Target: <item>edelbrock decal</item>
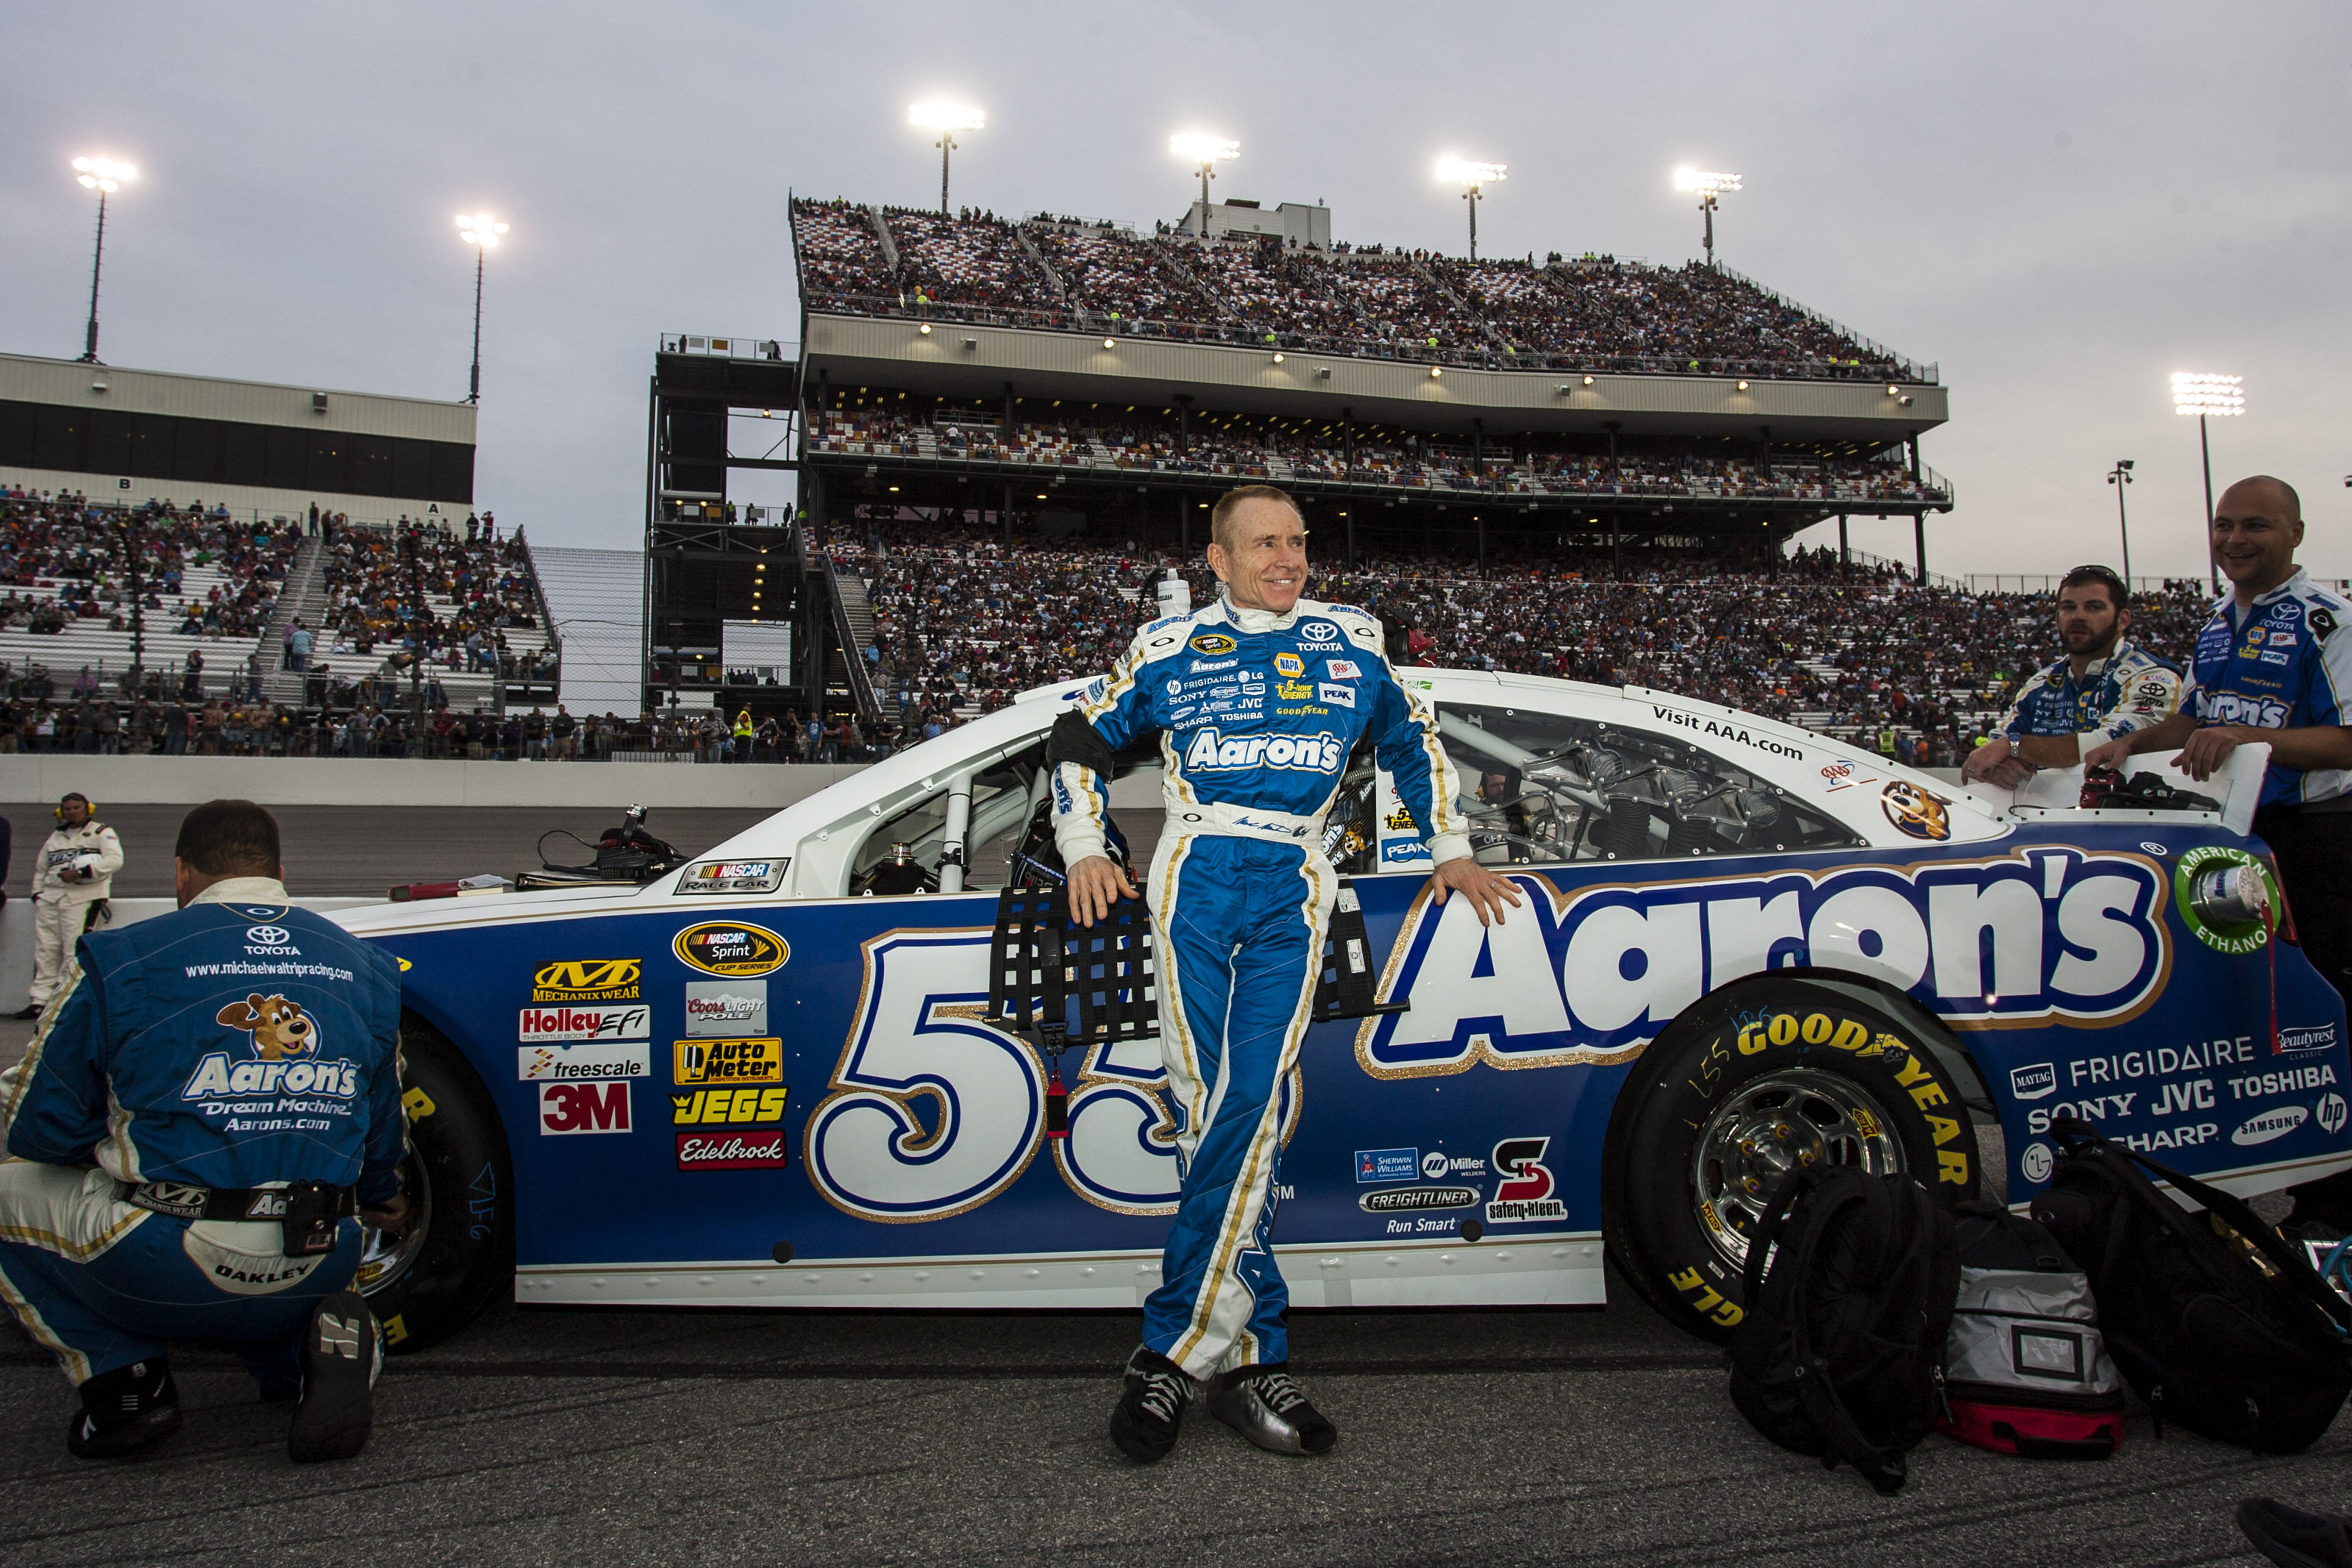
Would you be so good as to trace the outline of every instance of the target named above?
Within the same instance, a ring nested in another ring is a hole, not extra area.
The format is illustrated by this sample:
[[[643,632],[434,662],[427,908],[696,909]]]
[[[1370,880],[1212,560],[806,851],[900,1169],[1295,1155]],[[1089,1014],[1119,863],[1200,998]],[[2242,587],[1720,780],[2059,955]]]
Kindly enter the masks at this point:
[[[1460,1073],[1482,1062],[1504,1068],[1629,1059],[1685,1008],[1732,979],[1795,963],[1844,969],[1893,984],[1947,1018],[1998,1025],[2064,1018],[2107,1025],[2134,1017],[2159,991],[2172,956],[2161,913],[2168,885],[2160,868],[2136,855],[2039,849],[1992,860],[1942,860],[1560,891],[1545,876],[1516,874],[1528,910],[1489,930],[1463,899],[1433,907],[1425,890],[1409,910],[1381,983],[1380,1000],[1412,999],[1411,1011],[1367,1018],[1357,1033],[1357,1058],[1370,1074],[1387,1078]]]

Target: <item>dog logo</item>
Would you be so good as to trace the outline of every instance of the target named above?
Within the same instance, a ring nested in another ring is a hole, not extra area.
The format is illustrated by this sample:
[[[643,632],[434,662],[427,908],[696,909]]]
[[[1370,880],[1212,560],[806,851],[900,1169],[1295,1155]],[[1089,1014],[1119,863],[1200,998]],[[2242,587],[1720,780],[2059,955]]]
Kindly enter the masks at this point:
[[[1941,841],[1951,837],[1947,800],[1906,780],[1895,780],[1884,786],[1881,804],[1889,821],[1902,833],[1916,838]]]
[[[223,1006],[215,1016],[217,1024],[248,1034],[255,1053],[263,1060],[277,1061],[314,1055],[319,1046],[317,1023],[298,1005],[276,994],[266,997],[256,992],[243,1001]]]

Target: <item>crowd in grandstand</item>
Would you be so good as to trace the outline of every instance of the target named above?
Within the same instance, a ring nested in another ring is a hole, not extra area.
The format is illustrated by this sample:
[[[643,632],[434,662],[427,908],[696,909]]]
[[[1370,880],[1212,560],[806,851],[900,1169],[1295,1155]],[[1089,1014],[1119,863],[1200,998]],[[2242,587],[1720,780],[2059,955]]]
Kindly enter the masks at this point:
[[[1465,439],[1441,439],[1398,428],[1234,415],[1180,422],[1173,411],[1096,404],[1004,421],[1002,411],[967,401],[894,399],[887,404],[854,401],[827,409],[811,437],[814,449],[847,455],[1223,476],[1289,484],[1348,484],[1524,495],[1647,495],[1671,499],[1817,500],[1849,504],[1942,502],[1949,494],[1931,474],[1916,479],[1902,462],[1782,450],[1769,462],[1723,441],[1714,450],[1633,443],[1613,458],[1588,438],[1529,437],[1500,441],[1482,451]]]
[[[338,529],[328,545],[323,574],[329,600],[324,626],[333,641],[325,652],[369,660],[386,658],[399,670],[415,657],[446,668],[484,673],[503,669],[511,678],[538,679],[544,655],[535,651],[520,660],[509,647],[505,630],[538,627],[540,614],[526,542],[517,534],[499,540],[494,517],[468,517],[463,540],[450,528],[398,527],[389,535]]]
[[[2053,651],[2046,595],[1979,594],[1912,582],[1883,564],[1843,565],[1834,551],[1801,551],[1772,565],[1636,552],[1613,579],[1605,550],[1488,567],[1420,555],[1376,555],[1318,572],[1311,594],[1370,609],[1391,627],[1431,639],[1415,662],[1535,674],[1685,692],[1897,751],[1927,765],[1950,765],[2002,708],[2021,679]],[[877,622],[877,686],[921,722],[1001,707],[1023,689],[1107,669],[1152,608],[1152,584],[1167,568],[1121,548],[1076,542],[1013,544],[959,524],[893,523],[834,548],[866,577]],[[2183,657],[2210,601],[2200,583],[2143,600],[2132,635],[2158,652]],[[1214,592],[1214,581],[1195,565],[1186,573],[1196,604]]]
[[[79,495],[38,495],[14,489],[0,499],[0,626],[38,634],[61,635],[70,622],[96,623],[117,632],[129,626],[134,592],[147,628],[217,640],[253,639],[265,628],[299,544],[301,531],[294,527],[233,521],[226,508],[153,506],[134,510],[96,508]],[[205,569],[206,584],[198,592],[188,580],[192,569]]]
[[[1019,222],[968,208],[951,218],[938,213],[798,199],[792,207],[803,301],[812,310],[863,314],[894,314],[1251,344],[1276,349],[1538,368],[1763,374],[1859,379],[1922,374],[1895,355],[1724,269],[1699,264],[1657,268],[1601,257],[1467,260],[1429,251],[1290,245],[1279,237],[1233,234],[1205,240],[1162,232],[1153,236],[1046,215]]]

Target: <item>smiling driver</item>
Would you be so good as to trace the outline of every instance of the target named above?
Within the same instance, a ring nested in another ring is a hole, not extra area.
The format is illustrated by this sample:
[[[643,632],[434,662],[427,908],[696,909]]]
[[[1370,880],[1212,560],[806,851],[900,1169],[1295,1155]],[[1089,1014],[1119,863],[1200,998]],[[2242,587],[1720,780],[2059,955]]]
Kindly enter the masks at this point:
[[[1300,598],[1307,575],[1305,521],[1283,490],[1255,484],[1229,491],[1213,508],[1207,558],[1225,591],[1202,610],[1147,624],[1110,674],[1057,722],[1051,743],[1057,843],[1068,868],[1072,915],[1088,927],[1138,889],[1105,852],[1114,753],[1134,740],[1161,731],[1166,821],[1146,883],[1158,957],[1161,1051],[1177,1110],[1183,1179],[1159,1285],[1145,1302],[1143,1343],[1132,1355],[1110,1435],[1129,1458],[1150,1463],[1171,1450],[1195,1379],[1207,1381],[1210,1411],[1271,1452],[1323,1453],[1338,1436],[1287,1375],[1286,1289],[1270,1247],[1285,1100],[1322,971],[1325,935],[1340,881],[1322,849],[1323,819],[1359,740],[1368,736],[1430,848],[1436,901],[1462,891],[1486,923],[1499,922],[1517,890],[1472,859],[1453,774],[1428,709],[1400,683],[1384,653],[1381,623],[1361,610]]]

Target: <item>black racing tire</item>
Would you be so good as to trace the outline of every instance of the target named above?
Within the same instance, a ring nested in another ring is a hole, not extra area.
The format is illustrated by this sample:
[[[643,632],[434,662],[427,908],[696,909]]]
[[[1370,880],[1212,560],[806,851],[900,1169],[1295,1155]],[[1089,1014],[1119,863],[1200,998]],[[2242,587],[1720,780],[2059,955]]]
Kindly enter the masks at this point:
[[[1603,1226],[1609,1255],[1645,1300],[1671,1321],[1705,1339],[1727,1340],[1744,1314],[1746,1237],[1780,1179],[1800,1163],[1830,1162],[1883,1173],[1912,1172],[1948,1205],[1968,1201],[1979,1191],[1979,1160],[1962,1085],[1929,1047],[1922,1031],[1855,985],[1769,977],[1727,987],[1679,1016],[1637,1060],[1612,1113],[1603,1157]]]
[[[403,1086],[409,1152],[403,1173],[412,1209],[412,1230],[397,1242],[372,1232],[356,1284],[383,1326],[388,1350],[395,1354],[425,1349],[465,1326],[512,1277],[514,1254],[511,1166],[503,1131],[478,1077],[446,1037],[411,1014],[402,1023]]]

